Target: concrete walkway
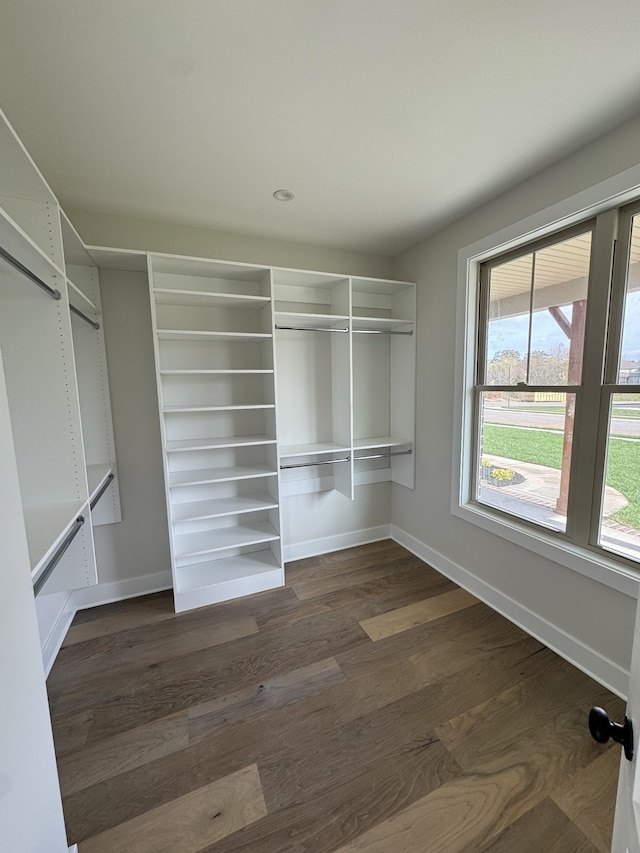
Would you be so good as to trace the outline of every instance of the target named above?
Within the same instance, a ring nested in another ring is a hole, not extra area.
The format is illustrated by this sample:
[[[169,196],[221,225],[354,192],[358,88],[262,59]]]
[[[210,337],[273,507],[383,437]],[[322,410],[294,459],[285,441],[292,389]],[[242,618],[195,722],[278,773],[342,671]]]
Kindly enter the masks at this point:
[[[511,469],[525,477],[524,482],[517,485],[502,487],[481,484],[480,491],[480,498],[483,502],[514,515],[556,530],[564,531],[567,519],[555,512],[556,500],[559,494],[560,470],[485,454],[482,458],[497,466]],[[627,505],[628,501],[621,493],[607,485],[605,491],[603,521],[600,540],[603,547],[631,558],[640,562],[640,530],[633,529],[608,519],[613,513]]]
[[[501,467],[508,468],[522,475],[525,479],[521,484],[505,487],[498,487],[501,492],[526,500],[532,501],[551,508],[555,508],[560,486],[560,470],[514,460],[496,456],[483,455],[491,464]],[[609,486],[605,486],[604,513],[605,518],[627,505],[628,501],[621,493]]]

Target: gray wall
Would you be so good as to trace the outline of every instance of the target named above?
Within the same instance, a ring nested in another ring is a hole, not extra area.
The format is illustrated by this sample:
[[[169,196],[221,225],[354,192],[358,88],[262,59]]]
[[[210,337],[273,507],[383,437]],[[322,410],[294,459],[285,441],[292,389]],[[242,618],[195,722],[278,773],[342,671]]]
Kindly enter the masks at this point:
[[[376,277],[390,277],[393,259],[379,255],[328,248],[321,245],[311,245],[216,231],[192,227],[64,208],[85,243],[90,245],[170,253],[267,265]],[[321,234],[317,242],[322,243]]]
[[[585,577],[493,535],[450,514],[454,423],[453,419],[455,368],[457,261],[458,250],[628,168],[640,163],[640,119],[636,119],[447,227],[396,258],[394,277],[418,280],[417,487],[415,493],[394,487],[392,494],[392,515],[394,524],[432,550],[433,562],[448,570],[454,565],[478,581],[477,590],[488,585],[514,602],[513,610],[549,626],[549,636],[567,634],[570,641],[628,671],[635,606],[635,599]]]

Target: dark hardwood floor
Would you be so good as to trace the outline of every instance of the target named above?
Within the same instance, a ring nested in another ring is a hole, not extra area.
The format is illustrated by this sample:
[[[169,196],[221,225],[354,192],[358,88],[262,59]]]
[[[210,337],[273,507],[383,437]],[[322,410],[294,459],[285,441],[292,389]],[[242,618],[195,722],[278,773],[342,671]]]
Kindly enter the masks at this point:
[[[69,843],[79,842],[79,853],[327,853],[359,850],[371,853],[521,853],[592,853],[609,850],[620,748],[598,747],[589,736],[586,717],[592,704],[604,705],[612,715],[624,716],[623,702],[390,540],[288,564],[287,587],[176,616],[169,592],[78,612],[50,676],[48,686]]]

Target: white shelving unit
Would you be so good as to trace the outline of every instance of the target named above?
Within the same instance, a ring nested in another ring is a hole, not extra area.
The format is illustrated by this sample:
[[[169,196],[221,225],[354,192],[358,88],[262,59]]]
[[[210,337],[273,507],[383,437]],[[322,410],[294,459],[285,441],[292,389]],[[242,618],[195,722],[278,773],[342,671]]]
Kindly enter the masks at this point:
[[[284,581],[280,535],[279,484],[276,442],[272,304],[270,270],[259,267],[154,254],[149,257],[154,340],[172,558],[175,604],[177,612],[282,585]]]
[[[12,431],[12,447],[20,483],[22,515],[26,529],[33,587],[44,594],[70,590],[97,583],[97,568],[93,541],[91,505],[115,464],[102,334],[82,321],[84,328],[76,328],[76,313],[70,314],[72,307],[81,311],[93,325],[100,312],[97,275],[80,239],[60,210],[56,198],[3,115],[0,113],[0,310],[0,349]]]
[[[89,517],[88,488],[66,282],[54,264],[47,270],[39,266],[41,255],[33,249],[32,257],[24,251],[20,261],[28,269],[38,268],[45,282],[60,295],[56,300],[8,262],[0,260],[0,342],[22,501],[22,509],[27,535],[33,582],[41,575],[48,563],[76,527],[76,519]],[[47,592],[71,589],[97,582],[96,565],[90,524],[83,524],[64,558],[58,564],[46,587]]]
[[[411,488],[414,484],[414,426],[416,289],[415,284],[364,278],[352,278],[300,271],[276,269],[274,275],[277,380],[279,424],[279,463],[283,471],[282,482],[289,495],[314,489],[330,481],[332,487],[353,500],[356,484],[389,480]]]
[[[304,472],[317,471],[332,472],[335,488],[350,499],[354,496],[354,466],[351,452],[352,414],[350,308],[350,287],[348,277],[294,270],[274,269],[274,284],[279,434],[279,463],[283,471],[283,482],[290,482]]]

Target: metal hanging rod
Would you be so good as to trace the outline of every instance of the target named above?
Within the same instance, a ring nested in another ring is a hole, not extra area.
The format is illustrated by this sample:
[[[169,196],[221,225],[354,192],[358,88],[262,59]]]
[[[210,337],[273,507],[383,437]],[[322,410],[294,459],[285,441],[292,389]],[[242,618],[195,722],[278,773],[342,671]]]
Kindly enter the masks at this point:
[[[69,547],[85,521],[84,516],[79,516],[64,540],[49,560],[44,569],[33,584],[34,597],[38,595],[53,571]]]
[[[77,308],[73,305],[69,304],[69,310],[78,316],[90,325],[96,330],[100,329],[100,324],[92,319]]]
[[[354,457],[354,461],[356,461],[387,458],[395,456],[410,455],[414,452],[410,449],[410,450],[393,452],[363,456],[358,456]]]
[[[345,328],[314,327],[308,327],[288,326],[276,324],[275,328],[278,330],[286,330],[305,331],[320,332],[343,333],[347,333],[349,329]]]
[[[355,334],[387,334],[392,335],[413,336],[413,330],[406,331],[394,330],[374,330],[354,329],[353,332]]]
[[[0,256],[18,271],[43,290],[55,300],[60,300],[62,296],[60,291],[51,287],[3,248],[0,246]]]
[[[103,495],[113,480],[115,475],[111,472],[96,494],[94,496],[90,504],[90,509],[93,510],[96,505]]]
[[[286,465],[280,465],[280,470],[290,469],[294,468],[311,467],[322,465],[327,465],[337,463],[343,463],[351,461],[351,457],[347,457],[343,458],[320,461],[301,463]]]

